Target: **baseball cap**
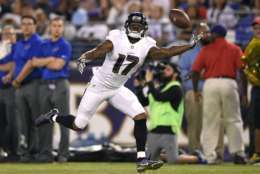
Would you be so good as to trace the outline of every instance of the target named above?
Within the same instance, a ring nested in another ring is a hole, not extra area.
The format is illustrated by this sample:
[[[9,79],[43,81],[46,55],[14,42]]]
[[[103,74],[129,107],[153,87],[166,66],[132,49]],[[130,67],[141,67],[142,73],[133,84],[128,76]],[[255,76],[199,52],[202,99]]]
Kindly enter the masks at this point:
[[[215,33],[221,36],[225,37],[227,32],[226,28],[224,26],[220,25],[216,25],[212,27],[211,32],[211,33]]]
[[[258,17],[255,17],[252,23],[252,26],[256,25],[260,25],[260,16],[256,16]]]

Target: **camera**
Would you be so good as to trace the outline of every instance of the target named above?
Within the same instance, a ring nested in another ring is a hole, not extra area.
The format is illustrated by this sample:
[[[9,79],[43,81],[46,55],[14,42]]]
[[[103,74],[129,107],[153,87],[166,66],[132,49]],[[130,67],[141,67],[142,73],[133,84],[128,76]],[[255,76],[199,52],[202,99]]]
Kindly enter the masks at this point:
[[[140,71],[136,73],[135,78],[138,80],[145,80],[145,76],[146,72],[147,69],[151,70],[154,76],[154,79],[158,81],[160,81],[160,77],[167,64],[166,62],[150,62],[148,63],[144,66],[143,67]]]

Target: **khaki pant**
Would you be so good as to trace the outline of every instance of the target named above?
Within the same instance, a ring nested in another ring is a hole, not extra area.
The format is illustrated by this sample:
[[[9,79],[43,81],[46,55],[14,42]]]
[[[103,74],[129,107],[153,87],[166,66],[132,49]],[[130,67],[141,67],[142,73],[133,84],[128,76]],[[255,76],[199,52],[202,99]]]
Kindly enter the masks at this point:
[[[192,153],[196,150],[201,148],[200,137],[201,137],[202,121],[202,114],[203,116],[202,110],[203,106],[202,104],[202,100],[198,102],[194,100],[194,94],[192,90],[190,90],[186,92],[185,97],[185,114],[187,121],[187,129],[188,137],[189,145],[188,143],[189,149],[189,151]],[[224,131],[223,120],[220,126],[218,144],[216,148],[217,155],[221,158],[223,159],[224,147],[224,140],[223,142],[224,135]]]
[[[216,148],[218,143],[220,126],[221,126],[221,115],[223,118],[223,122],[226,133],[227,134],[229,151],[233,154],[236,153],[243,153],[244,151],[243,137],[242,135],[243,131],[242,124],[238,91],[237,85],[235,80],[222,78],[211,79],[207,79],[204,85],[203,92],[203,115],[202,138],[202,145],[204,153],[209,163],[213,162],[217,157]]]

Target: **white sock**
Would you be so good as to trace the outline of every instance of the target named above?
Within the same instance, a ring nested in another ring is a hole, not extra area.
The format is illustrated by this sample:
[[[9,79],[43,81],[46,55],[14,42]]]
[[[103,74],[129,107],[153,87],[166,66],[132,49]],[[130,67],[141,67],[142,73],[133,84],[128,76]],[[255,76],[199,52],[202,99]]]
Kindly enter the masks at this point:
[[[53,122],[56,122],[56,117],[57,119],[58,114],[57,114],[53,116],[52,119]]]
[[[141,151],[137,152],[137,158],[146,158],[146,153],[144,151]]]

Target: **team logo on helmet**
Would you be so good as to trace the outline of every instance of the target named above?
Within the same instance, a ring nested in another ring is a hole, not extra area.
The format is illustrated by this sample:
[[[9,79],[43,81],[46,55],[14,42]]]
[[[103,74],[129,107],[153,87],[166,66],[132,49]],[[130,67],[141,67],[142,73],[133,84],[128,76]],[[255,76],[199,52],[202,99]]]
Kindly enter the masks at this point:
[[[144,37],[145,34],[148,28],[148,23],[147,25],[146,17],[140,12],[132,12],[128,17],[128,18],[125,23],[126,34],[130,37],[135,38],[139,38]]]

